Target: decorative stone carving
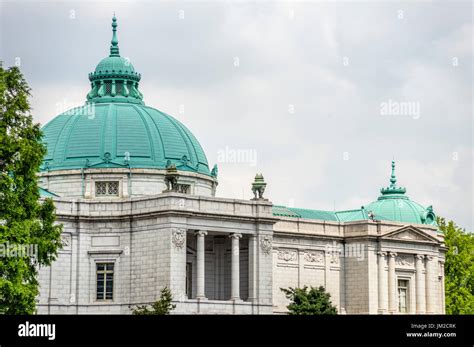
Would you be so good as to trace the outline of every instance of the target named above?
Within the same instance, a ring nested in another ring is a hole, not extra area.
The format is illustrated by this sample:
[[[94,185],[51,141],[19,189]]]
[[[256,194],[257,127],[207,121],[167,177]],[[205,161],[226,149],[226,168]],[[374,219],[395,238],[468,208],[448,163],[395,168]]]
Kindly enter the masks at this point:
[[[413,255],[403,254],[398,254],[400,255],[396,256],[395,261],[396,265],[401,266],[411,267],[414,266],[414,259]]]
[[[332,252],[334,253],[331,253],[330,259],[330,263],[335,264],[339,264],[340,256],[341,255],[337,252]]]
[[[186,231],[183,229],[173,229],[172,234],[172,242],[177,249],[179,249],[183,248],[184,245],[186,240]]]
[[[291,262],[296,261],[297,257],[297,253],[296,251],[288,250],[279,250],[278,253],[277,258],[286,262]]]
[[[318,251],[313,251],[311,252],[305,252],[304,256],[304,260],[307,262],[314,263],[324,263],[324,252]]]
[[[70,249],[71,245],[71,235],[66,233],[61,235],[61,241],[63,246],[63,250],[67,250]]]
[[[260,240],[260,246],[264,254],[270,254],[272,249],[272,238],[269,236],[263,236]]]

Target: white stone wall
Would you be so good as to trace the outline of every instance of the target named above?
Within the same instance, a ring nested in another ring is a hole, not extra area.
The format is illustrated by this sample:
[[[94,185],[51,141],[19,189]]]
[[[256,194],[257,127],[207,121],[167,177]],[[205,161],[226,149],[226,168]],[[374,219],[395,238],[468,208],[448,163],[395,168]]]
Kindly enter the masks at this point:
[[[65,199],[55,199],[58,221],[63,224],[63,238],[69,241],[51,267],[39,269],[40,290],[38,312],[78,314],[87,313],[130,313],[134,305],[149,304],[155,301],[163,287],[169,287],[179,308],[175,313],[184,313],[181,308],[192,310],[197,307],[192,299],[188,300],[185,295],[186,246],[187,230],[208,230],[210,234],[224,236],[227,244],[229,235],[236,232],[244,234],[240,244],[240,295],[243,300],[248,299],[249,271],[248,238],[261,228],[265,233],[272,234],[272,225],[276,220],[271,214],[271,205],[265,201],[246,201],[200,197],[168,192],[156,197],[131,199],[127,201],[107,200],[99,201],[80,199],[73,201]],[[265,285],[254,303],[235,303],[231,305],[227,302],[205,304],[199,305],[199,313],[221,312],[226,313],[271,313],[271,261],[259,261],[258,277]],[[105,302],[96,300],[96,263],[100,262],[114,262],[114,300]],[[230,249],[224,248],[224,280],[230,284]],[[212,260],[206,268],[210,279],[209,288],[212,292]],[[175,232],[184,230],[184,243],[176,237]],[[226,301],[230,296],[230,288],[226,283],[225,294]],[[212,248],[207,258],[211,260]]]
[[[398,279],[405,279],[409,281],[408,313],[413,314],[417,312],[417,299],[423,309],[419,312],[444,313],[443,274],[441,270],[444,257],[442,250],[443,236],[437,233],[435,227],[424,225],[416,225],[412,226],[394,222],[379,222],[365,221],[345,223],[338,223],[289,218],[283,218],[274,225],[275,248],[273,254],[273,263],[274,281],[273,292],[275,312],[286,312],[287,301],[280,288],[323,285],[331,295],[333,304],[337,306],[340,313],[357,314],[398,313]],[[420,275],[421,283],[417,278],[414,260],[417,255],[424,258]],[[343,239],[343,256],[333,258],[334,241],[337,246],[342,245]],[[389,255],[393,253],[393,277],[389,277]],[[390,295],[393,301],[393,310],[389,310]],[[308,265],[307,259],[318,260]],[[425,264],[430,268],[426,276]],[[356,249],[363,253],[353,254]],[[417,293],[422,293],[421,297],[417,298]],[[389,279],[394,280],[389,286]],[[413,259],[408,262],[402,259]],[[383,254],[381,259],[379,253]]]
[[[64,170],[39,173],[40,186],[62,197],[77,198],[102,199],[95,194],[95,182],[100,180],[111,181],[119,181],[119,198],[125,198],[132,196],[147,196],[161,194],[166,188],[164,181],[164,177],[165,171],[156,169],[131,169],[111,168],[104,169]],[[183,184],[189,184],[191,188],[190,194],[194,195],[211,196],[215,196],[215,188],[217,185],[217,180],[209,176],[183,171],[179,171],[179,175],[178,183]]]

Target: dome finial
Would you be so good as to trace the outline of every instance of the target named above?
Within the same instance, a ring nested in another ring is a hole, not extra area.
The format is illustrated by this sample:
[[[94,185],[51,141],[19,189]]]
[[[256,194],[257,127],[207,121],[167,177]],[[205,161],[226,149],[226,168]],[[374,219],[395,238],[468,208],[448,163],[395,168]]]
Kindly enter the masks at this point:
[[[397,178],[396,180],[395,169],[395,162],[396,161],[392,160],[392,171],[390,181],[391,182],[390,187],[395,188],[396,186]]]
[[[391,163],[392,168],[390,180],[390,186],[386,188],[382,188],[381,191],[382,195],[399,194],[405,194],[406,190],[405,188],[400,187],[396,186],[397,180],[395,173],[395,160],[392,160],[392,165]]]
[[[112,20],[112,29],[113,33],[111,42],[110,51],[110,57],[117,56],[117,57],[120,56],[119,53],[118,41],[116,32],[117,30],[117,20],[115,16],[115,11]]]

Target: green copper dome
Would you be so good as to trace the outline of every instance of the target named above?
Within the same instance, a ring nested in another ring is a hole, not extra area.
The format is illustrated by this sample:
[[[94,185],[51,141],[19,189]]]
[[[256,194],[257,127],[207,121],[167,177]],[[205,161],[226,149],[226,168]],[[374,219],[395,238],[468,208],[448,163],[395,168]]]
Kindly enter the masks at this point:
[[[135,74],[135,70],[132,64],[126,59],[122,57],[106,57],[98,64],[95,70],[94,74],[106,74],[110,72],[122,73],[127,74]]]
[[[371,214],[375,220],[384,220],[401,222],[406,223],[412,223],[436,225],[436,218],[431,206],[425,208],[421,205],[409,199],[409,197],[405,195],[406,189],[401,187],[397,187],[396,183],[395,168],[395,162],[392,160],[392,173],[390,181],[390,186],[381,189],[381,196],[375,201],[366,206],[365,209],[369,215]]]
[[[100,62],[93,73],[89,74],[91,89],[87,96],[87,101],[84,106],[72,109],[54,118],[43,127],[44,141],[47,147],[47,153],[42,166],[42,171],[90,168],[106,168],[119,167],[164,169],[171,164],[175,164],[178,170],[189,171],[207,175],[211,175],[206,157],[200,144],[191,132],[181,123],[169,115],[145,105],[142,100],[142,95],[137,88],[141,77],[128,60],[120,57],[116,32],[117,23],[114,15],[112,24],[113,32],[109,56]]]

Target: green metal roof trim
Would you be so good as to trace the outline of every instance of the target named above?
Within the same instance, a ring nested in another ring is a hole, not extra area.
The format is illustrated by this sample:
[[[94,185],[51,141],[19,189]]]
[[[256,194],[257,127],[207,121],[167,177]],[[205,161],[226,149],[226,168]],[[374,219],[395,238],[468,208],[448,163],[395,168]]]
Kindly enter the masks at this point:
[[[336,214],[337,217],[340,222],[347,222],[354,221],[367,220],[368,218],[367,214],[365,209],[357,209],[355,210],[337,211]]]
[[[274,216],[279,216],[299,218],[319,220],[338,221],[338,220],[334,212],[308,209],[296,208],[274,205],[272,211]]]
[[[141,77],[128,60],[120,56],[117,35],[117,21],[114,15],[112,22],[112,37],[109,56],[103,59],[89,76],[91,83],[91,90],[87,96],[87,103],[83,106],[72,109],[56,117],[43,127],[44,136],[43,140],[47,147],[47,152],[40,171],[92,168],[107,168],[120,167],[165,169],[169,164],[175,164],[178,170],[194,172],[216,177],[210,171],[205,153],[196,138],[182,123],[170,116],[153,108],[145,106],[142,100],[143,96],[137,87]]]
[[[76,169],[93,167],[102,168],[115,167],[154,168],[165,169],[169,162],[176,165],[179,170],[190,171],[210,175],[207,159],[201,146],[192,133],[181,123],[172,117],[153,108],[138,104],[116,103],[98,103],[77,108],[60,115],[52,120],[43,127],[44,136],[43,141],[47,147],[47,152],[41,171]]]
[[[58,195],[47,190],[43,188],[39,187],[40,197],[59,197]]]

